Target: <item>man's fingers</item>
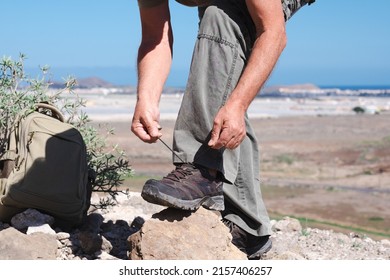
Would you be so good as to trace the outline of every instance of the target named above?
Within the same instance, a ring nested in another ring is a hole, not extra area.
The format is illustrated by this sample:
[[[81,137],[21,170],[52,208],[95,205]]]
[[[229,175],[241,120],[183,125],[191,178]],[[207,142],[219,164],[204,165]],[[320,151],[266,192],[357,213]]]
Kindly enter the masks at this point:
[[[160,133],[161,126],[156,122],[156,124],[147,126],[143,124],[139,121],[135,121],[137,122],[134,122],[131,128],[132,132],[143,141],[149,143],[153,143],[157,141],[162,135],[161,131]]]
[[[238,147],[241,143],[245,137],[245,133],[240,132],[240,133],[232,131],[233,130],[226,127],[218,131],[219,134],[215,134],[217,133],[214,129],[211,134],[211,138],[208,144],[211,148],[218,149],[220,149],[224,147],[230,149],[234,149]]]
[[[243,138],[237,137],[232,137],[226,145],[226,148],[231,149],[235,149],[240,145],[243,140]]]
[[[216,143],[215,143],[213,148],[217,149],[224,148],[222,147],[228,148],[227,146],[229,142],[232,137],[232,136],[229,129],[226,128],[221,131],[219,138]]]
[[[213,130],[211,134],[211,138],[212,137],[208,144],[211,148],[215,149],[219,149],[225,147],[228,142],[230,138],[228,134],[228,130],[226,129],[222,129],[222,131],[219,127],[218,130]]]
[[[211,138],[208,143],[209,146],[213,148],[214,148],[215,144],[218,142],[221,131],[221,128],[219,124],[218,123],[214,123],[213,130],[212,128],[211,134]]]
[[[162,136],[162,135],[161,131],[160,133],[161,127],[156,121],[154,124],[147,127],[148,135],[149,133],[150,137],[156,140]]]
[[[244,119],[238,118],[233,115],[227,111],[221,109],[214,120],[213,128],[211,132],[211,137],[208,143],[209,147],[216,149],[220,149],[224,147],[230,149],[237,148],[244,138],[246,134]]]
[[[132,129],[131,129],[134,134],[143,141],[146,142],[151,142],[152,140],[151,136],[149,134],[145,128],[141,125],[135,125],[137,126],[132,126]]]

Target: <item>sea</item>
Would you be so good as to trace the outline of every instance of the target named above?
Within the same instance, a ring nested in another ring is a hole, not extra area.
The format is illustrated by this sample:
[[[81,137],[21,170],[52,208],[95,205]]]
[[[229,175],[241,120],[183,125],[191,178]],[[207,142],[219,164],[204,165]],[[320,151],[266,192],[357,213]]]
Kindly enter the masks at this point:
[[[276,90],[264,93],[260,93],[253,101],[248,110],[249,117],[256,118],[270,118],[294,116],[352,115],[359,114],[390,114],[390,86],[323,86],[310,88],[293,86],[288,86],[284,87],[280,87]],[[135,86],[130,89],[124,86],[114,90],[106,89],[102,95],[102,89],[94,93],[92,88],[87,94],[85,91],[80,95],[87,101],[85,111],[92,120],[103,121],[131,121],[136,102]],[[184,88],[168,88],[162,95],[160,102],[160,119],[176,119],[184,93]]]

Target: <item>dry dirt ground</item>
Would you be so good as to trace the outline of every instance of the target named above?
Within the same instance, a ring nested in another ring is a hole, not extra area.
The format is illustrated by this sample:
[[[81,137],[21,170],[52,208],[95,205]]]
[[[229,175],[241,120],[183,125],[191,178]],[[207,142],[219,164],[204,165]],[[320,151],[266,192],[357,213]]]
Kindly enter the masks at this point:
[[[257,133],[261,154],[261,175],[263,197],[271,217],[275,218],[288,215],[300,219],[304,226],[332,229],[345,232],[356,231],[376,239],[390,238],[390,114],[374,115],[305,116],[294,117],[258,118],[251,121]],[[124,186],[134,190],[140,190],[144,182],[151,177],[159,178],[172,170],[171,153],[162,143],[146,144],[137,139],[130,131],[130,121],[112,122],[108,125],[113,128],[116,134],[108,139],[126,151],[134,172],[134,176],[125,180]],[[163,140],[171,147],[174,120],[162,120],[161,124],[163,128]]]

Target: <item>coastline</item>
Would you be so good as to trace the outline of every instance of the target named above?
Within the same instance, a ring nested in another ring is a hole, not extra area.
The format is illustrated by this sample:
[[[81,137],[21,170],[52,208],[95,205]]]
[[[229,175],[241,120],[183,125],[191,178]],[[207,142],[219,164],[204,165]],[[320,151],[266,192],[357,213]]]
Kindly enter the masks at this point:
[[[373,114],[376,109],[379,112],[390,112],[390,97],[355,97],[357,96],[345,97],[323,96],[315,98],[299,98],[281,97],[277,98],[261,97],[254,99],[248,110],[248,114],[250,118],[273,118],[287,116],[307,116],[330,115],[355,115],[353,108],[360,107],[370,109]],[[84,110],[93,121],[125,121],[132,118],[134,108],[136,101],[136,95],[130,95],[110,94],[108,95],[82,95],[81,97],[87,101]],[[160,120],[174,120],[177,116],[182,98],[182,94],[163,94],[160,103]]]

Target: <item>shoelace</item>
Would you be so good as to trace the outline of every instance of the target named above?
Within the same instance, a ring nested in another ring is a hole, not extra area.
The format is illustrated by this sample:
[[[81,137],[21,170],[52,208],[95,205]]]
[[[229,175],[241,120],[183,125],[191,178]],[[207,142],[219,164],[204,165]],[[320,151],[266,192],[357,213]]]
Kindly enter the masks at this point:
[[[179,182],[180,180],[185,178],[188,176],[193,174],[193,170],[192,172],[191,168],[184,168],[181,166],[177,166],[175,170],[172,171],[166,176],[164,178]]]
[[[185,163],[185,161],[174,151],[173,150],[173,149],[168,146],[161,138],[158,138],[160,142],[166,146],[178,159],[180,159],[181,162]]]
[[[222,219],[223,224],[228,227],[230,232],[233,230],[234,224],[234,223],[226,219]]]

